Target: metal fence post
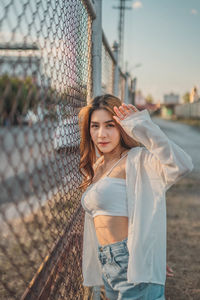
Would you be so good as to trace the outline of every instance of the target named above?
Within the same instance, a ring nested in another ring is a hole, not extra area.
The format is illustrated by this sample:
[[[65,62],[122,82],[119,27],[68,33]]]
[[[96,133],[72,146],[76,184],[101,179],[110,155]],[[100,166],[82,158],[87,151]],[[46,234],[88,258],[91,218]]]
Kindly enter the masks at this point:
[[[94,3],[96,14],[96,19],[93,21],[92,26],[92,96],[94,97],[100,95],[101,95],[102,91],[101,85],[102,77],[102,0],[95,0]],[[94,287],[93,288],[93,300],[100,300],[100,286],[96,286]]]
[[[118,43],[116,42],[114,42],[113,47],[113,51],[114,57],[116,61],[116,65],[114,65],[114,76],[113,89],[113,93],[115,96],[119,96],[119,77],[118,62],[118,58],[119,50]]]
[[[129,74],[127,71],[125,74],[125,86],[124,99],[124,103],[129,104],[129,83],[128,85],[129,78]]]
[[[131,104],[135,105],[135,101],[136,91],[137,78],[135,76],[131,81],[131,91],[132,95],[131,99],[132,97]]]
[[[94,0],[94,5],[96,13],[96,17],[92,24],[92,97],[94,97],[98,95],[101,95],[102,91],[101,86],[102,66],[102,0]],[[90,100],[89,98],[88,101]]]

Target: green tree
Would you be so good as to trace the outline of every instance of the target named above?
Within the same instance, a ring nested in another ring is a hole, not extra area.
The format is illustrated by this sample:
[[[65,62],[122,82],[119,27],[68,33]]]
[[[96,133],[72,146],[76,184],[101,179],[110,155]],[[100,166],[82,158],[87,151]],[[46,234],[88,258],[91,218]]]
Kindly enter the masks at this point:
[[[146,98],[146,102],[149,103],[151,103],[151,105],[154,101],[153,97],[151,96],[153,95],[148,94]]]
[[[39,98],[37,97],[38,89],[36,85],[32,81],[31,76],[24,79],[12,76],[4,75],[0,77],[0,93],[1,97],[0,104],[0,116],[1,114],[0,123],[4,123],[5,119],[9,120],[11,124],[17,124],[17,117],[26,113],[29,109],[33,109],[38,104]]]
[[[39,104],[45,111],[45,117],[52,119],[56,119],[56,105],[62,98],[55,90],[50,87],[43,88],[34,83],[32,77],[27,77],[23,79],[15,76],[2,75],[0,78],[0,125],[4,125],[7,121],[13,125],[17,125],[21,116],[25,116],[29,109],[33,111],[33,112],[37,113],[37,108]]]
[[[191,93],[187,92],[183,95],[182,99],[183,97],[183,102],[185,103],[189,103],[190,101],[190,94]]]

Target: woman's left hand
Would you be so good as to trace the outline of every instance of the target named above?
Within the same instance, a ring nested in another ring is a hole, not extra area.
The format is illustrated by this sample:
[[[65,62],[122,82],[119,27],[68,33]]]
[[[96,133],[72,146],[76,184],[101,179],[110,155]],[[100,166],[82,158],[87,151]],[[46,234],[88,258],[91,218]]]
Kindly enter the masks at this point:
[[[118,123],[122,120],[126,119],[129,116],[137,112],[138,112],[138,110],[134,105],[130,104],[126,105],[128,104],[123,103],[119,108],[116,106],[115,105],[114,110],[117,116],[113,116],[113,117]]]
[[[165,274],[169,277],[174,277],[174,274],[172,269],[167,265],[166,268],[166,273],[168,274]]]

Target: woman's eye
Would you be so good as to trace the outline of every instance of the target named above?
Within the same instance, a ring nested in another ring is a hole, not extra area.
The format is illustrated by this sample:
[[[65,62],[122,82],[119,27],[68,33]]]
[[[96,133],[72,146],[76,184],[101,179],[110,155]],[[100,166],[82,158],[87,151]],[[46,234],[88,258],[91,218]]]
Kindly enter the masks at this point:
[[[90,128],[98,128],[99,126],[94,124],[90,126],[92,127]],[[110,124],[106,125],[106,127],[114,127],[114,125],[113,124]]]

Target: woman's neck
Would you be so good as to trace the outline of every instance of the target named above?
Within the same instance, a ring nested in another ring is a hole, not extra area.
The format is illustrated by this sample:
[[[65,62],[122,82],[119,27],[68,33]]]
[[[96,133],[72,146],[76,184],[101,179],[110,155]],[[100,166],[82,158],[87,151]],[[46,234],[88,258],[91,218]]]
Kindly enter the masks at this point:
[[[118,146],[110,152],[108,153],[104,153],[103,156],[103,165],[105,166],[109,165],[113,162],[120,159],[122,157],[122,153],[126,150],[127,150],[127,149],[121,146]]]

